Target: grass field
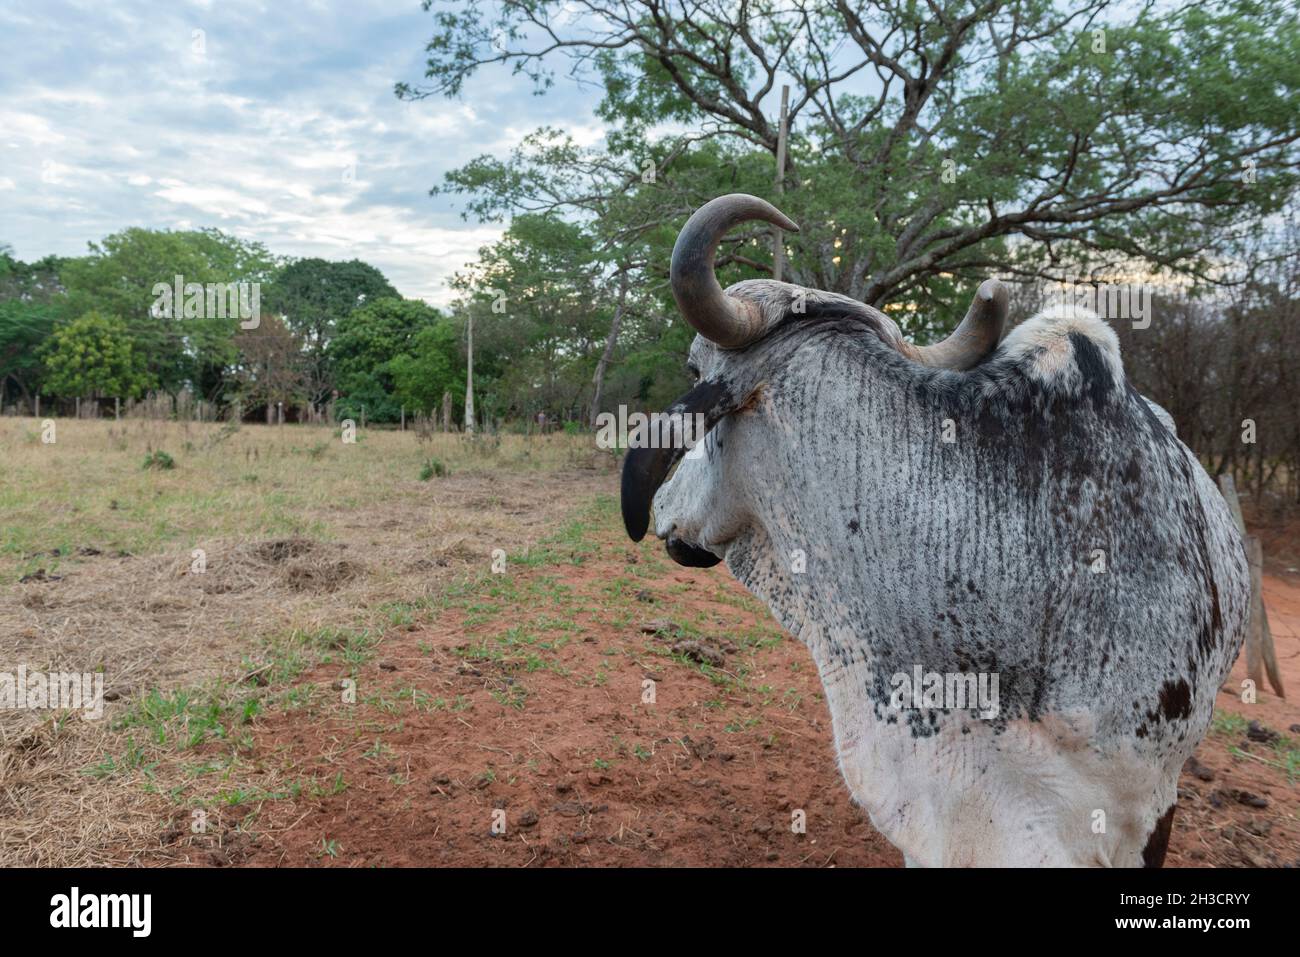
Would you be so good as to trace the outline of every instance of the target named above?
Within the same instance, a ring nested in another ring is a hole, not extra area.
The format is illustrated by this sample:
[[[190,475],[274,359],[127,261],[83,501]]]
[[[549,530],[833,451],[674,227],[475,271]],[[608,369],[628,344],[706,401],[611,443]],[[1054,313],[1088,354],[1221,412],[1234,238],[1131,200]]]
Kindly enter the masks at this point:
[[[56,804],[86,801],[83,761],[121,726],[121,712],[143,700],[235,681],[272,658],[281,671],[291,671],[339,639],[360,647],[451,584],[488,573],[497,548],[511,561],[607,486],[617,462],[584,437],[482,437],[371,430],[345,444],[336,429],[131,421],[57,420],[52,443],[34,419],[2,419],[0,437],[6,458],[0,500],[4,534],[0,562],[0,662],[24,662],[30,670],[102,671],[109,705],[106,722],[48,722],[43,711],[0,711],[4,747],[0,775],[10,812],[0,815],[0,861],[73,862],[96,858],[100,832],[113,827],[92,809],[108,800],[99,788],[73,822],[61,822]],[[96,766],[102,769],[134,760],[109,753]],[[123,739],[129,755],[144,747],[138,734]]]
[[[102,721],[39,710],[0,711],[0,864],[326,865],[657,864],[897,865],[901,859],[851,803],[837,771],[822,688],[811,659],[724,570],[676,567],[656,542],[628,543],[617,512],[617,460],[582,436],[476,438],[371,430],[349,445],[329,428],[59,421],[51,444],[35,420],[2,419],[0,668],[103,672],[107,703]],[[1271,695],[1247,709],[1225,690],[1214,727],[1181,785],[1170,864],[1295,863],[1300,762],[1294,737],[1252,738],[1251,717],[1285,732],[1300,713]],[[1271,576],[1265,587],[1286,669],[1300,646],[1300,587]]]

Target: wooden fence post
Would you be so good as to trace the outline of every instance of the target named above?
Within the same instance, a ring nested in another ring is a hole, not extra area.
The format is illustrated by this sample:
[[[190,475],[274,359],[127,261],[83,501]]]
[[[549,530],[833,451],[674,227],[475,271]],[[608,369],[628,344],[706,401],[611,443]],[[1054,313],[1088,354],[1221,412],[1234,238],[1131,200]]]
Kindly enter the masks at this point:
[[[1274,691],[1280,698],[1286,698],[1262,594],[1262,580],[1263,566],[1262,545],[1257,536],[1247,535],[1233,476],[1226,473],[1219,476],[1219,486],[1243,541],[1248,563],[1251,590],[1245,646],[1247,676],[1258,689],[1262,688],[1265,672]]]

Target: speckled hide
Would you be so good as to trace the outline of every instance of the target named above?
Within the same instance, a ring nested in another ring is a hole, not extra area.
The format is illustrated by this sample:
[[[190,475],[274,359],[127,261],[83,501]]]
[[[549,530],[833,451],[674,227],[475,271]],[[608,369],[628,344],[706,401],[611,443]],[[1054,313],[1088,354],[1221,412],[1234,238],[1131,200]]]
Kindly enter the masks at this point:
[[[655,532],[683,549],[715,554],[811,652],[825,687],[842,775],[876,828],[918,865],[1135,866],[1163,861],[1180,768],[1208,728],[1216,695],[1243,640],[1249,593],[1245,553],[1225,503],[1162,409],[1137,394],[1125,377],[1114,332],[1094,314],[1068,306],[1036,315],[1013,330],[984,362],[967,372],[928,369],[898,352],[899,330],[885,315],[839,296],[761,280],[727,290],[761,304],[768,330],[755,344],[727,351],[698,336],[690,354],[703,391],[728,398],[728,414],[714,414],[702,451],[686,457],[654,497]],[[997,675],[1000,700],[996,716],[984,717],[973,708],[898,707],[893,682],[918,667],[928,673]]]

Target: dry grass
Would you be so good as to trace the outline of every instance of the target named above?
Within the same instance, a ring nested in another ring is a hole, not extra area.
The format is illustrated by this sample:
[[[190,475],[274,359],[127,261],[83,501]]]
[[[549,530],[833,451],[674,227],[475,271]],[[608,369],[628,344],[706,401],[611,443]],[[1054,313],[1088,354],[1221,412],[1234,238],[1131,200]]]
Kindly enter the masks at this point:
[[[229,726],[227,711],[246,698],[240,688],[265,684],[267,669],[289,671],[325,656],[364,650],[369,636],[403,625],[455,582],[486,573],[495,547],[518,557],[570,511],[609,486],[615,461],[585,437],[431,437],[371,430],[346,446],[332,429],[132,421],[124,423],[58,420],[55,444],[43,444],[35,419],[0,419],[6,465],[0,495],[5,530],[0,562],[0,671],[103,671],[108,705],[101,722],[40,711],[0,711],[0,863],[83,865],[123,861],[123,849],[156,845],[160,828],[152,793],[180,787],[180,780],[160,780],[165,755]],[[238,747],[223,756],[219,787],[269,786],[274,769],[238,767]],[[172,470],[142,468],[146,455],[161,449],[176,461]],[[450,474],[421,481],[422,465],[437,459]],[[204,569],[195,565],[195,549],[203,552]]]

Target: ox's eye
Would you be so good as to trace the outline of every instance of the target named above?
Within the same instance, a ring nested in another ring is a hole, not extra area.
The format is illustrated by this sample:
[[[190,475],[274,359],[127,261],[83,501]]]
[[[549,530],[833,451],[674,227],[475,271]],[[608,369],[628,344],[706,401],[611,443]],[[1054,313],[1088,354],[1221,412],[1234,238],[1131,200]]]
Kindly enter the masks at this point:
[[[693,364],[687,364],[687,370],[692,379],[693,383],[698,383],[700,379],[700,370]]]

